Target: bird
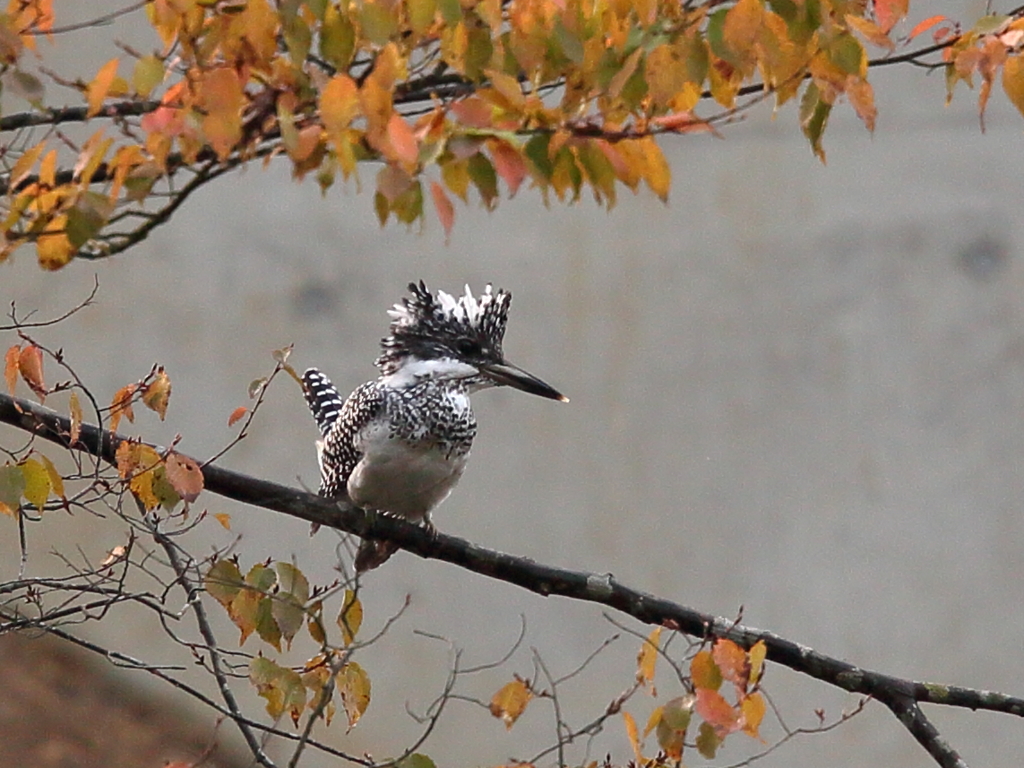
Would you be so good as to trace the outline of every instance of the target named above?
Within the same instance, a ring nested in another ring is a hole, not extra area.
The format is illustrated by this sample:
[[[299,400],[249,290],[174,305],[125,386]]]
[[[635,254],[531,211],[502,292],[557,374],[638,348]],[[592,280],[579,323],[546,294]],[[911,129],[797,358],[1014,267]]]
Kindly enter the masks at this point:
[[[409,294],[389,310],[390,328],[375,364],[381,375],[359,386],[344,400],[330,379],[317,368],[307,368],[302,377],[305,398],[322,437],[316,444],[321,479],[319,495],[329,498],[347,498],[356,506],[405,519],[434,531],[430,513],[447,498],[464,473],[477,428],[469,397],[475,391],[505,385],[552,400],[568,402],[568,398],[542,380],[506,361],[502,347],[512,294],[489,285],[477,296],[468,286],[458,299],[440,289],[432,293],[422,280],[408,285]],[[398,549],[390,542],[363,539],[353,563],[358,574],[380,566]]]

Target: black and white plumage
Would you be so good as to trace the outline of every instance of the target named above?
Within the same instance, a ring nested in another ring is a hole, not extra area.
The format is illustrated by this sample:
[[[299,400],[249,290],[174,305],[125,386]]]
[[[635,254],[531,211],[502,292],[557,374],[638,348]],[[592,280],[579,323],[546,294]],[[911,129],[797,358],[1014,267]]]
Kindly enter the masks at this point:
[[[512,294],[488,286],[480,296],[474,296],[467,285],[465,294],[457,299],[442,291],[432,294],[423,282],[409,284],[410,295],[392,309],[390,335],[381,341],[382,352],[375,363],[382,373],[379,378],[361,385],[344,401],[329,379],[317,369],[309,369],[302,375],[307,402],[323,437],[317,444],[321,476],[320,495],[332,498],[347,496],[355,505],[430,525],[430,512],[449,495],[464,471],[477,427],[469,399],[470,392],[505,384],[533,394],[567,402],[567,398],[542,381],[505,361],[502,346]],[[391,544],[366,540],[356,557],[356,569],[363,572],[384,562],[395,551]]]

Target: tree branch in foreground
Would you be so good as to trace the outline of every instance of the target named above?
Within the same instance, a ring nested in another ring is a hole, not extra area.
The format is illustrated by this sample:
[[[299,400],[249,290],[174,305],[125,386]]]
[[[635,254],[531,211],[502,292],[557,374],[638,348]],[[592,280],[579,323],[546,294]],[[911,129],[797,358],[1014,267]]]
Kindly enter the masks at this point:
[[[870,696],[885,704],[942,768],[966,768],[966,763],[945,740],[917,705],[924,703],[993,711],[1024,717],[1024,699],[996,692],[940,684],[912,681],[857,667],[775,634],[697,611],[660,597],[631,588],[616,581],[612,575],[567,570],[539,564],[531,560],[482,548],[455,536],[432,534],[403,520],[367,513],[345,502],[325,499],[309,493],[208,464],[202,468],[206,490],[221,496],[364,537],[385,539],[418,556],[446,561],[476,573],[516,585],[544,596],[554,595],[606,605],[647,624],[664,626],[698,638],[725,637],[748,649],[760,640],[766,644],[768,660],[852,693]],[[113,464],[118,446],[129,438],[88,425],[82,425],[79,442],[69,445],[70,420],[47,408],[20,398],[0,394],[0,421],[69,449],[84,451]]]

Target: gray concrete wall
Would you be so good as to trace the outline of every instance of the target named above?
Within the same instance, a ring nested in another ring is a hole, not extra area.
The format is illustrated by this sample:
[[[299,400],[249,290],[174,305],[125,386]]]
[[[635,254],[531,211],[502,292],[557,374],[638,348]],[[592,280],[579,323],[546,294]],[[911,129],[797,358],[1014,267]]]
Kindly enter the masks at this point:
[[[1024,671],[1020,582],[1024,561],[1024,431],[1019,427],[1024,397],[1023,122],[997,93],[982,136],[972,93],[964,91],[945,109],[942,77],[915,70],[875,74],[881,114],[872,138],[846,108],[838,109],[827,134],[828,166],[817,163],[799,133],[793,105],[771,122],[765,112],[727,130],[725,141],[689,136],[664,143],[675,177],[670,204],[625,192],[611,214],[590,204],[546,209],[528,189],[493,214],[459,208],[450,247],[435,221],[421,231],[377,227],[369,195],[349,186],[322,198],[313,184],[294,185],[283,166],[253,167],[198,194],[172,222],[135,251],[106,263],[78,263],[56,275],[40,274],[27,251],[0,268],[0,301],[55,314],[86,293],[95,273],[102,284],[97,306],[41,337],[64,348],[94,392],[107,396],[160,361],[175,382],[168,421],[142,417],[136,431],[157,442],[182,433],[182,450],[209,455],[230,439],[225,418],[244,399],[247,383],[271,368],[270,350],[293,342],[295,365],[317,364],[347,389],[374,375],[372,363],[389,307],[413,278],[450,290],[491,281],[515,293],[506,349],[510,359],[561,388],[573,401],[564,406],[503,390],[475,396],[481,433],[463,484],[434,517],[441,530],[545,562],[594,570],[695,607],[744,619],[863,666],[904,676],[1021,693]],[[334,725],[330,738],[349,751],[398,749],[417,731],[402,707],[424,708],[445,677],[446,649],[412,633],[417,628],[452,638],[475,664],[499,656],[527,617],[527,645],[505,669],[466,680],[465,694],[488,698],[512,673],[533,674],[528,648],[535,645],[555,675],[571,670],[614,629],[594,607],[549,601],[401,553],[366,581],[367,625],[378,626],[411,594],[412,605],[390,636],[362,658],[374,679],[375,702],[355,733]],[[283,482],[317,485],[312,426],[296,386],[275,388],[250,437],[224,460],[228,466]],[[873,707],[837,732],[796,740],[761,765],[927,766],[930,760],[881,707]],[[553,736],[550,715],[538,706],[510,733],[480,710],[455,703],[424,751],[448,765],[484,764],[531,756]],[[314,578],[331,579],[337,537],[282,517],[205,498],[211,511],[231,511],[243,561],[294,557]],[[1019,722],[1005,717],[934,711],[935,721],[974,765],[1018,765],[1024,739]],[[572,721],[581,724],[629,683],[637,641],[619,642],[564,699]],[[119,528],[79,516],[32,527],[37,569],[49,566],[42,552],[78,544],[95,557],[118,542]],[[792,727],[814,725],[817,707],[834,716],[852,701],[772,667],[767,683]],[[160,629],[126,624],[91,626],[90,632],[161,659]],[[232,537],[211,523],[192,535],[199,552],[228,543]],[[613,748],[626,760],[620,722],[593,744],[593,758]],[[969,15],[981,3],[929,3],[929,11]],[[653,703],[638,699],[634,711],[642,723]],[[15,535],[10,524],[0,536],[6,554]],[[723,759],[743,756],[738,742]]]

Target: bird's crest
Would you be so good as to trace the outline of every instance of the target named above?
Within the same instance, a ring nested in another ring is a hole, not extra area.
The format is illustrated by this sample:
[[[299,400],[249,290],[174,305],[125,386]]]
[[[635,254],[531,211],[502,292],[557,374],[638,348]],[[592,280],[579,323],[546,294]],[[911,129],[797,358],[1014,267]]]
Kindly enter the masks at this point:
[[[376,364],[386,375],[395,371],[403,358],[413,355],[426,358],[440,356],[460,350],[458,344],[472,341],[483,354],[501,359],[502,343],[506,327],[511,294],[503,290],[494,291],[489,283],[482,294],[475,296],[467,284],[464,295],[457,298],[441,290],[431,293],[424,282],[408,284],[410,294],[388,311],[391,318],[390,335],[381,340],[382,352]]]

